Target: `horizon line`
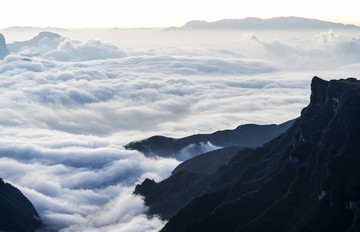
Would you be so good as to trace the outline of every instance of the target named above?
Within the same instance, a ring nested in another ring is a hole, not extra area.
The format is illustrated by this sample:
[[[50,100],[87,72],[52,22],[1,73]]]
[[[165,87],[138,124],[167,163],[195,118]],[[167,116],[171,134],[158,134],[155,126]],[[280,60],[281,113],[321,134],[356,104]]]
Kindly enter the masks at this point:
[[[192,21],[199,21],[211,23],[220,21],[225,20],[241,20],[250,18],[266,20],[277,18],[299,18],[306,19],[315,20],[333,23],[346,25],[360,27],[360,18],[357,23],[356,21],[343,21],[323,19],[295,16],[290,16],[264,17],[258,17],[248,16],[250,17],[236,18],[223,18],[216,20],[210,20],[194,19],[183,22],[176,25],[171,24],[165,25],[159,26],[161,25],[155,25],[149,26],[141,25],[137,26],[131,25],[127,26],[123,25],[123,26],[118,25],[118,26],[114,25],[92,26],[85,26],[87,25],[81,26],[80,25],[74,26],[67,26],[63,25],[63,26],[58,25],[50,26],[48,25],[44,26],[20,25],[4,26],[6,27],[0,26],[0,32],[5,30],[14,28],[43,29],[55,29],[59,30],[76,29],[120,29],[118,30],[127,29],[163,29],[175,27],[181,27]]]

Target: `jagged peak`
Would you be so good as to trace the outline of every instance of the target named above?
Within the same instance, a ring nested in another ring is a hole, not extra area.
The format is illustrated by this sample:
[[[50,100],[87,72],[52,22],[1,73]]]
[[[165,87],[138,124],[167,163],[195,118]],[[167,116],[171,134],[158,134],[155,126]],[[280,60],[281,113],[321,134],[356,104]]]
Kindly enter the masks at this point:
[[[328,86],[329,82],[330,81],[327,81],[316,76],[314,76],[311,82],[311,93],[314,94],[320,91],[322,92],[322,90]]]
[[[308,106],[302,110],[300,120],[302,131],[302,135],[305,140],[309,140],[314,134],[313,132],[322,130],[328,126],[331,122],[339,113],[339,111],[347,111],[339,114],[349,114],[348,110],[343,108],[344,105],[357,104],[351,101],[357,101],[352,97],[358,95],[360,83],[356,78],[351,78],[336,80],[326,81],[316,76],[312,79],[311,88],[311,93],[310,102]]]
[[[313,106],[317,106],[324,105],[329,99],[336,98],[340,98],[341,95],[346,94],[346,92],[353,88],[357,88],[360,84],[360,81],[353,77],[351,77],[346,79],[334,80],[326,81],[316,76],[312,78],[311,87],[311,97],[309,107]],[[344,88],[346,89],[348,90],[344,90]]]

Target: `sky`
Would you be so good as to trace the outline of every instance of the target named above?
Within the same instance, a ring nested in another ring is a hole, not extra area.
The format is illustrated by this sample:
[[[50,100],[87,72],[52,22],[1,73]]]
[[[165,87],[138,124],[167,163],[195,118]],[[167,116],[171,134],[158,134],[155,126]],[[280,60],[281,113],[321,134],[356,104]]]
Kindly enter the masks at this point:
[[[6,0],[1,2],[0,28],[4,28],[12,26],[64,27],[157,27],[180,26],[191,20],[197,20],[214,21],[226,18],[238,18],[253,17],[268,18],[282,16],[294,16],[312,18],[337,22],[360,25],[360,19],[358,12],[360,3],[356,0],[330,1],[317,1],[309,0],[297,1],[275,0],[271,1],[259,0],[248,0],[244,1],[232,0],[214,0],[210,1],[200,0],[192,1],[194,0],[124,0],[120,1],[116,0],[54,0],[50,1],[46,0],[35,0],[31,1],[21,0]]]

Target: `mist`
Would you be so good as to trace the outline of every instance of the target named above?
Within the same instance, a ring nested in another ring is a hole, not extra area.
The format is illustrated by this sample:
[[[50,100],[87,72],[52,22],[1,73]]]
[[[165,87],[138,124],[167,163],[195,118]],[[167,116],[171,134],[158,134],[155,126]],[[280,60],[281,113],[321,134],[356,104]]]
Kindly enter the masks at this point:
[[[157,231],[166,223],[157,217],[148,218],[142,198],[132,195],[135,185],[146,178],[162,181],[181,161],[157,157],[149,158],[138,152],[125,150],[123,146],[129,142],[155,135],[178,137],[199,133],[209,133],[217,130],[230,129],[246,123],[268,124],[281,123],[299,116],[301,109],[309,103],[310,79],[316,75],[325,79],[350,77],[358,75],[360,63],[360,37],[357,31],[223,31],[172,31],[149,29],[128,30],[114,29],[71,29],[56,31],[61,37],[46,38],[36,43],[25,45],[0,61],[0,86],[2,98],[0,105],[0,177],[16,186],[31,200],[48,229],[59,231]],[[2,31],[8,43],[30,40],[39,33],[40,29],[27,31]],[[182,160],[190,156],[191,148],[182,150]]]

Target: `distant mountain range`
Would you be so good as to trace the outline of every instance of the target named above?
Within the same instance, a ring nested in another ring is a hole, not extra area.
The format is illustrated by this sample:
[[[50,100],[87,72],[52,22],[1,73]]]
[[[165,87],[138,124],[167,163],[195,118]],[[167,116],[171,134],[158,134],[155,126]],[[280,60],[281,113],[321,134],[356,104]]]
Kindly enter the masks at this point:
[[[64,28],[48,27],[41,27],[23,26],[12,26],[14,27],[9,27],[2,30],[4,32],[25,32],[23,31],[30,32],[48,31],[54,31],[59,32],[68,31],[68,30]]]
[[[241,19],[225,19],[213,22],[209,22],[196,20],[188,22],[184,26],[180,27],[171,27],[167,30],[193,30],[204,29],[211,30],[218,29],[255,30],[298,30],[305,29],[309,30],[314,29],[322,29],[326,30],[331,29],[360,29],[360,27],[353,25],[344,24],[340,23],[335,23],[327,21],[318,20],[299,17],[279,17],[267,19],[256,18],[252,17]]]
[[[311,85],[311,96],[309,105],[301,111],[301,115],[287,131],[261,147],[239,149],[226,165],[220,165],[215,172],[206,170],[206,162],[217,160],[211,152],[191,159],[178,166],[171,177],[159,183],[147,179],[135,189],[134,193],[144,195],[146,204],[150,207],[149,214],[157,214],[169,221],[160,232],[208,232],[213,231],[232,232],[236,231],[247,232],[337,232],[342,231],[353,232],[360,231],[360,92],[360,82],[354,78],[326,81],[314,76]],[[222,152],[221,157],[235,151],[230,149]]]

